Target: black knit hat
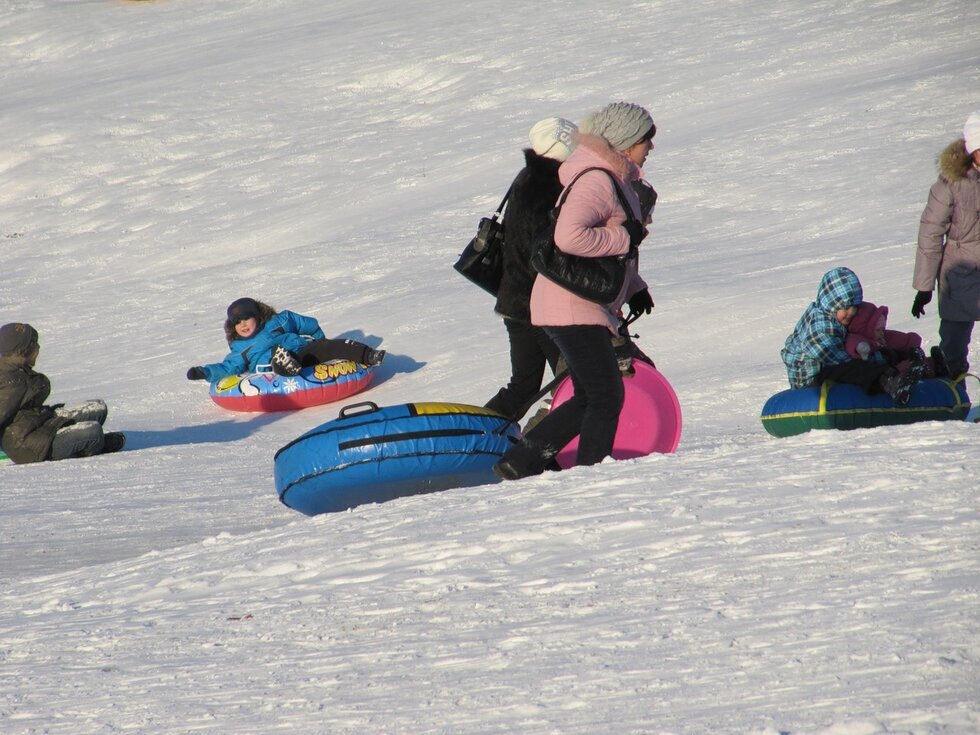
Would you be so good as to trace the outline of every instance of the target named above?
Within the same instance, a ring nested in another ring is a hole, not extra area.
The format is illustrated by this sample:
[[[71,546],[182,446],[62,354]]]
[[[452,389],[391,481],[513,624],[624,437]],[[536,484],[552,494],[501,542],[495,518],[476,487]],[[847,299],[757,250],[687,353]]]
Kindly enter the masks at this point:
[[[235,324],[249,318],[254,318],[258,319],[260,312],[259,304],[252,298],[245,297],[236,300],[230,304],[227,310],[228,319]]]
[[[23,323],[9,323],[0,327],[0,355],[28,355],[38,343],[38,333],[31,325]]]

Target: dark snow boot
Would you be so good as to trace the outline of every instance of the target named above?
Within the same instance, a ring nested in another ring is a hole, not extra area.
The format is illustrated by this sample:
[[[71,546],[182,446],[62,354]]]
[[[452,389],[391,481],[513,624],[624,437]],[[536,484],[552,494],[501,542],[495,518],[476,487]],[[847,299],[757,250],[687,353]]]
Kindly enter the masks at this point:
[[[925,377],[928,368],[925,354],[920,348],[913,348],[906,374],[911,376],[915,383]]]
[[[104,454],[117,452],[123,449],[126,442],[125,435],[121,432],[107,432],[104,436],[104,440],[101,453]]]
[[[274,373],[281,376],[294,376],[300,373],[302,366],[297,356],[280,345],[276,345],[271,361],[272,368]]]
[[[376,366],[381,365],[386,355],[386,350],[377,350],[366,347],[364,355],[365,364],[369,366]]]
[[[945,356],[939,346],[933,346],[930,350],[930,357],[932,361],[932,370],[934,377],[940,378],[949,376],[949,370],[945,360]]]
[[[911,397],[912,390],[921,377],[921,373],[911,368],[904,373],[899,373],[893,369],[886,371],[879,379],[879,384],[883,391],[890,396],[896,405],[903,406],[907,405]]]
[[[504,480],[515,480],[541,474],[550,466],[556,452],[536,442],[525,440],[509,449],[497,463],[492,468],[493,473],[498,477]]]

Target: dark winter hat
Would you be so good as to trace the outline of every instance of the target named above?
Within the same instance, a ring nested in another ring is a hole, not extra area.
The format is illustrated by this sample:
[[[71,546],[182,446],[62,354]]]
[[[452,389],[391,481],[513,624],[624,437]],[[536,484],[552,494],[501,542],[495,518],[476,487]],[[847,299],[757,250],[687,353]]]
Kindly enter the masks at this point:
[[[245,297],[236,300],[230,304],[227,310],[227,315],[229,320],[236,324],[239,322],[249,318],[258,318],[260,311],[258,303],[252,298]]]
[[[28,355],[38,343],[38,333],[31,325],[22,323],[9,323],[0,327],[0,355],[4,356],[11,355]]]
[[[638,105],[625,102],[616,102],[588,115],[580,122],[579,129],[581,133],[598,135],[605,139],[613,148],[620,151],[625,150],[645,138],[652,137],[656,130],[653,118],[647,110]]]

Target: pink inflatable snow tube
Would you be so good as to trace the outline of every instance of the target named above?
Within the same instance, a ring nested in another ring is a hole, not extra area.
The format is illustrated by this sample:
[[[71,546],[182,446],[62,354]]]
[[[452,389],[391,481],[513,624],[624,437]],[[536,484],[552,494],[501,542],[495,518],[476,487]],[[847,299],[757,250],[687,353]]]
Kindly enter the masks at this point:
[[[624,377],[625,400],[620,416],[612,453],[614,459],[630,459],[654,453],[673,453],[679,444],[682,428],[682,416],[680,404],[672,387],[665,377],[653,367],[639,360],[633,360],[635,375]],[[575,465],[578,443],[577,436],[556,457],[558,464],[566,469]],[[552,411],[573,396],[574,392],[571,379],[567,377],[556,390],[552,403]]]

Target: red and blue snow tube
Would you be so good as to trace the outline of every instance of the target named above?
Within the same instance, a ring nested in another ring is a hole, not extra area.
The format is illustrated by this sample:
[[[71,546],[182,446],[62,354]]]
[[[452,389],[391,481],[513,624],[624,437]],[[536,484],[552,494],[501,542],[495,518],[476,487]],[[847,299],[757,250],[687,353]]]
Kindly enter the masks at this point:
[[[307,515],[343,511],[365,503],[378,503],[404,496],[498,482],[491,468],[520,435],[518,427],[503,416],[482,407],[452,403],[412,403],[380,408],[369,401],[344,407],[337,419],[310,430],[279,450],[274,457],[274,477],[279,498],[285,505]]]
[[[769,398],[762,409],[761,419],[766,432],[777,437],[794,436],[815,429],[834,429],[843,430],[905,424],[935,420],[965,420],[970,410],[970,401],[963,380],[924,379],[915,385],[908,405],[899,406],[886,394],[869,395],[860,387],[828,381],[818,387],[784,390]]]
[[[297,376],[281,376],[269,371],[229,376],[210,383],[210,396],[216,404],[228,410],[246,412],[271,412],[301,409],[341,400],[366,389],[373,378],[375,367],[364,365],[348,360],[339,360],[303,368]]]

